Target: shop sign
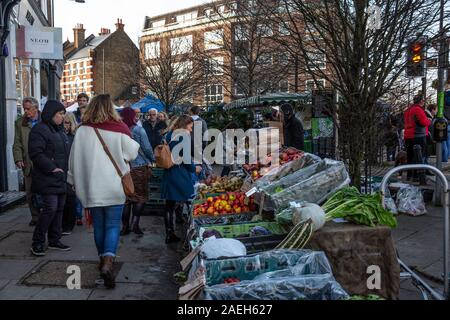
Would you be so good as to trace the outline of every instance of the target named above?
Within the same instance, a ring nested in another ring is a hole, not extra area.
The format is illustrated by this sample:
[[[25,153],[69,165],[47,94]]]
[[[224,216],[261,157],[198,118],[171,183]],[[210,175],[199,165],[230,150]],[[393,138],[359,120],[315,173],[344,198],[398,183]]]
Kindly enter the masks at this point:
[[[26,59],[40,59],[59,60],[63,60],[62,28],[38,27],[22,27],[16,29],[16,57]]]

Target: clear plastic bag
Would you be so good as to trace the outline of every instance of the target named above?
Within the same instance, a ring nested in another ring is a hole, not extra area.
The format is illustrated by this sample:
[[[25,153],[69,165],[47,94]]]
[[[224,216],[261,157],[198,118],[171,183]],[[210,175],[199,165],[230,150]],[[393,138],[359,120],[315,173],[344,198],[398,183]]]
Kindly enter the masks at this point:
[[[244,256],[247,254],[247,250],[244,244],[238,240],[232,239],[227,239],[223,238],[219,239],[213,237],[204,242],[201,249],[202,254],[208,259],[215,259],[223,257],[235,257]]]
[[[388,187],[386,185],[384,204],[385,208],[395,215],[399,214],[398,213],[397,205],[392,197]]]
[[[295,201],[302,201],[319,204],[323,202],[336,191],[346,186],[350,183],[350,178],[343,162],[328,159],[324,159],[319,163],[300,170],[284,178],[270,186],[265,188],[262,192],[266,194],[263,206],[264,210],[269,211],[280,211],[288,207],[290,202]],[[261,205],[261,193],[255,198],[255,202]],[[282,191],[276,190],[278,186],[285,186]],[[280,191],[274,193],[271,191]]]
[[[302,157],[298,159],[285,164],[279,167],[275,168],[271,170],[261,178],[256,181],[255,185],[260,188],[264,188],[264,187],[269,185],[273,182],[277,182],[281,179],[295,172],[297,172],[301,169],[308,167],[316,163],[321,162],[321,158],[312,154],[304,153]]]
[[[398,212],[414,216],[425,215],[427,212],[425,204],[422,193],[419,188],[409,185],[402,188],[398,191],[397,196],[397,204]]]
[[[332,270],[327,258],[323,252],[307,250],[274,250],[241,258],[204,261],[207,277],[207,286],[204,291],[206,299],[235,300],[247,299],[252,300],[284,300],[307,299],[328,300],[343,299],[349,296],[336,281],[332,275]],[[222,284],[224,280],[230,277],[238,278],[242,282],[233,284]]]

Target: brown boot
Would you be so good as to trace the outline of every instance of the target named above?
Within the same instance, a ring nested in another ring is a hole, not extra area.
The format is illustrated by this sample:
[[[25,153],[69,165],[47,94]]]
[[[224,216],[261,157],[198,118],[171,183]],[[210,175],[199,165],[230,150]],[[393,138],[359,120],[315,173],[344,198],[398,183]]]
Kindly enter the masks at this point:
[[[100,257],[99,260],[98,270],[101,271],[104,263],[104,258],[102,257]]]
[[[114,261],[114,257],[110,256],[105,256],[103,266],[101,270],[101,276],[103,279],[106,287],[111,289],[115,287],[115,277],[113,267]]]

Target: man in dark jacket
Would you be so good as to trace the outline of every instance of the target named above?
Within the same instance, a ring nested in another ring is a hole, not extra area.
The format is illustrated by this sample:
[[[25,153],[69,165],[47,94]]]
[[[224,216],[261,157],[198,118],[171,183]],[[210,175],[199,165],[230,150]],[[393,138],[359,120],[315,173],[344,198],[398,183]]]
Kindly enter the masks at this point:
[[[33,205],[31,188],[32,180],[31,175],[32,167],[32,163],[29,157],[28,146],[29,136],[32,128],[40,122],[39,102],[34,98],[28,97],[23,100],[24,115],[16,120],[15,125],[15,132],[13,148],[13,156],[17,168],[22,170],[24,176],[26,196],[27,202],[30,209],[32,219],[29,225],[31,226],[35,226],[38,220],[39,210]]]
[[[33,236],[33,241],[31,250],[34,255],[39,256],[45,255],[45,246],[46,235],[48,232],[48,248],[57,250],[66,251],[71,249],[60,241],[61,236],[62,218],[66,195],[66,180],[67,176],[69,151],[68,140],[63,130],[62,124],[64,120],[65,108],[60,102],[53,100],[49,100],[46,104],[42,113],[42,122],[38,124],[31,130],[29,142],[29,155],[33,163],[32,180],[32,191],[37,195],[41,203],[41,207],[38,221]]]
[[[149,112],[149,119],[143,123],[143,127],[146,132],[148,137],[150,141],[150,143],[153,149],[160,145],[162,140],[162,131],[166,129],[167,125],[162,121],[158,121],[158,111],[155,109],[151,109]]]
[[[299,150],[304,150],[304,132],[303,127],[299,119],[295,116],[293,108],[291,104],[287,103],[281,106],[281,110],[284,116],[284,125],[283,129],[284,133],[284,146],[289,147],[293,147]]]

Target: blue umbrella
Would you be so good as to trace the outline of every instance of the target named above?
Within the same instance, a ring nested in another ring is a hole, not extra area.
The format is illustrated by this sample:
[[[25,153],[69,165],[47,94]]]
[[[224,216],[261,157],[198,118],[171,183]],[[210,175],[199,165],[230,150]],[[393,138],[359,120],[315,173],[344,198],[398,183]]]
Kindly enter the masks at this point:
[[[132,106],[133,109],[139,109],[143,113],[147,113],[150,109],[154,108],[160,112],[164,110],[164,106],[162,102],[158,99],[150,95],[148,95],[133,105]]]

